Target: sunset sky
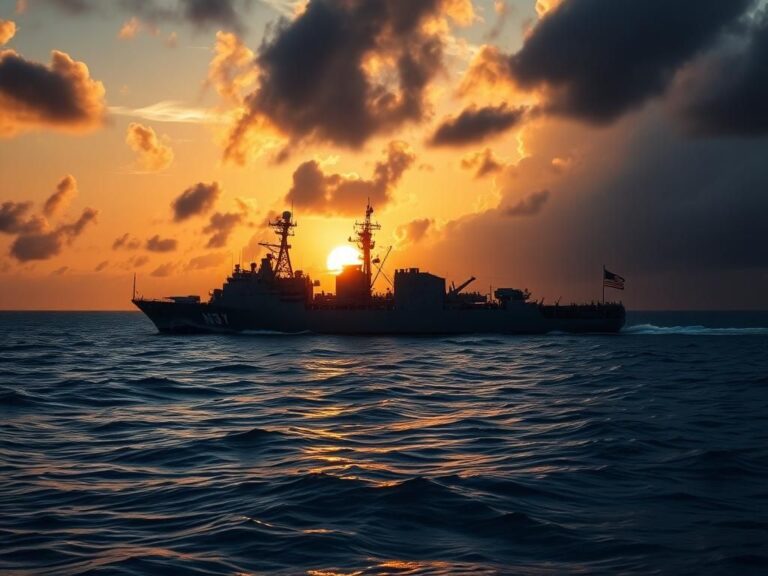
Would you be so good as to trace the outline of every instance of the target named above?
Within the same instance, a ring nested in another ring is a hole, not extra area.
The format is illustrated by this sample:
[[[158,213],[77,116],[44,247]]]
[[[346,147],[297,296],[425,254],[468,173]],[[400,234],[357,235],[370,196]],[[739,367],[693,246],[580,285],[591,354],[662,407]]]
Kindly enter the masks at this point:
[[[381,226],[376,254],[394,246],[386,270],[415,265],[459,282],[474,274],[477,290],[506,286],[530,289],[535,299],[592,300],[600,297],[602,264],[627,278],[627,291],[614,294],[632,309],[768,308],[768,10],[766,2],[743,0],[231,0],[0,0],[0,309],[129,309],[133,272],[144,296],[204,293],[220,285],[232,263],[260,256],[258,242],[272,238],[264,222],[291,206],[299,223],[293,243],[293,264],[333,289],[325,258],[334,247],[345,244],[369,197]]]

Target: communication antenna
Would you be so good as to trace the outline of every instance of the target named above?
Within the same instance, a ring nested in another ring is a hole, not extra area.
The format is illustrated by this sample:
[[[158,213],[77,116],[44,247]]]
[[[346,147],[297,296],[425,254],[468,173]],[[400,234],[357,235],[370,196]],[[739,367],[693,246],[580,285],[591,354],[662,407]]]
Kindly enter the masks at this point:
[[[133,285],[132,296],[132,300],[135,300],[136,298],[136,274],[134,271],[133,280]]]

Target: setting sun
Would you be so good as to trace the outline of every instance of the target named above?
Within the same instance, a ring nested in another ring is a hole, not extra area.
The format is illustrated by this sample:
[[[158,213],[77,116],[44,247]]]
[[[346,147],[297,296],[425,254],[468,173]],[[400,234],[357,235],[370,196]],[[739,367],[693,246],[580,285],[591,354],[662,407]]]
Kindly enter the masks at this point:
[[[356,249],[351,246],[342,245],[334,248],[329,254],[327,258],[327,265],[328,271],[334,274],[340,274],[344,266],[348,265],[361,264],[360,254]]]

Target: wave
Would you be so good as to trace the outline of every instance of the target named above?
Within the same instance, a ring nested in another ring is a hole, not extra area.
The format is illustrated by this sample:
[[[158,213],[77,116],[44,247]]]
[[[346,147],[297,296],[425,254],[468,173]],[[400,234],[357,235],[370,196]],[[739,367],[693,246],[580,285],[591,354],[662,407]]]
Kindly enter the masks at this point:
[[[639,324],[625,327],[621,332],[626,334],[647,335],[693,335],[714,336],[737,335],[768,335],[768,327],[726,327],[718,328],[699,325],[683,326],[659,326],[651,324]]]

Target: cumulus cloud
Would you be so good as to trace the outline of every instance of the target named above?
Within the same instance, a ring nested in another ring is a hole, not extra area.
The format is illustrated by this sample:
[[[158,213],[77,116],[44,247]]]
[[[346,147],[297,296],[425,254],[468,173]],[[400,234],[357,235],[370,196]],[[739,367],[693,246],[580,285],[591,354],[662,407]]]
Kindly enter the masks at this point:
[[[404,142],[392,141],[386,151],[386,159],[377,163],[374,168],[374,172],[370,180],[341,174],[325,174],[316,160],[304,162],[293,173],[293,184],[285,199],[286,203],[291,203],[307,211],[330,214],[355,214],[359,213],[369,197],[374,206],[380,207],[390,202],[392,189],[397,185],[403,174],[415,162],[415,155]]]
[[[500,172],[504,169],[505,164],[496,157],[490,148],[485,148],[484,150],[466,155],[461,161],[461,168],[468,170],[473,170],[475,173],[475,178],[481,178],[488,175]]]
[[[752,0],[678,0],[672,3],[665,0],[567,0],[548,9],[527,36],[521,49],[509,59],[509,73],[520,87],[542,91],[547,110],[595,123],[608,123],[663,92],[679,68],[715,41],[724,28],[740,17],[753,4]]]
[[[241,91],[250,85],[256,80],[255,55],[236,34],[218,31],[216,35],[216,41],[214,49],[214,56],[209,65],[208,76],[206,86],[212,86],[223,99],[231,103],[240,103],[242,99]]]
[[[18,260],[24,262],[34,260],[43,260],[48,259],[59,254],[65,246],[73,243],[76,238],[80,236],[89,225],[96,222],[98,212],[90,208],[86,208],[78,220],[70,224],[63,224],[51,231],[23,232],[15,239],[11,246],[11,254]]]
[[[204,233],[211,234],[206,246],[209,248],[221,248],[225,246],[231,234],[237,226],[243,221],[245,216],[242,212],[238,213],[226,213],[216,212],[211,217],[209,223],[203,230]]]
[[[7,43],[15,36],[16,32],[16,25],[14,21],[0,19],[0,46],[1,46]]]
[[[217,182],[213,182],[209,184],[200,182],[188,188],[172,202],[172,207],[174,214],[174,221],[179,222],[186,220],[194,216],[205,214],[213,208],[221,193],[221,188]]]
[[[77,194],[77,182],[73,175],[66,175],[57,185],[56,190],[46,201],[43,207],[43,213],[49,218],[55,216],[67,207],[70,202]]]
[[[102,83],[92,79],[85,63],[74,61],[67,53],[52,51],[52,63],[48,66],[26,60],[11,50],[2,50],[0,54],[0,137],[9,137],[21,132],[45,128],[72,132],[90,130],[101,125],[105,114],[104,89]]]
[[[409,244],[415,244],[421,242],[427,235],[430,229],[434,227],[434,220],[427,218],[422,219],[417,219],[397,227],[395,231],[395,235],[400,245]]]
[[[141,22],[137,17],[132,17],[123,24],[120,29],[118,33],[118,38],[122,40],[128,40],[133,39],[137,35],[141,28]]]
[[[458,116],[446,119],[437,129],[431,138],[430,143],[435,146],[460,146],[482,141],[505,132],[520,123],[527,111],[524,107],[510,108],[503,104],[498,106],[488,106],[480,108],[471,106],[461,112]]]
[[[743,37],[729,37],[721,46],[690,66],[680,74],[673,91],[673,107],[685,125],[693,134],[701,136],[763,136],[768,134],[768,36],[768,12],[762,12],[747,28]]]
[[[177,246],[177,239],[168,238],[162,239],[159,235],[155,235],[148,239],[144,247],[149,251],[154,252],[170,252],[176,250]]]
[[[143,169],[150,171],[159,171],[168,168],[173,161],[174,155],[172,148],[168,145],[161,142],[152,128],[138,123],[133,122],[128,125],[126,136],[126,144],[137,154],[139,163]]]
[[[427,89],[434,76],[441,70],[447,19],[466,24],[474,16],[470,0],[430,0],[418,2],[391,2],[380,0],[311,0],[295,19],[282,21],[273,36],[264,42],[257,56],[258,88],[246,98],[246,110],[231,133],[227,153],[229,158],[241,156],[241,144],[251,130],[262,130],[265,119],[293,141],[311,139],[359,149],[372,135],[389,132],[409,122],[419,122],[428,114]]]
[[[508,216],[533,216],[539,214],[548,200],[550,195],[549,190],[542,190],[531,194],[525,197],[513,205],[503,209],[503,213]]]
[[[122,249],[127,250],[138,250],[141,246],[141,242],[138,238],[134,237],[128,233],[126,233],[121,236],[115,239],[112,245],[112,250],[118,250]]]

